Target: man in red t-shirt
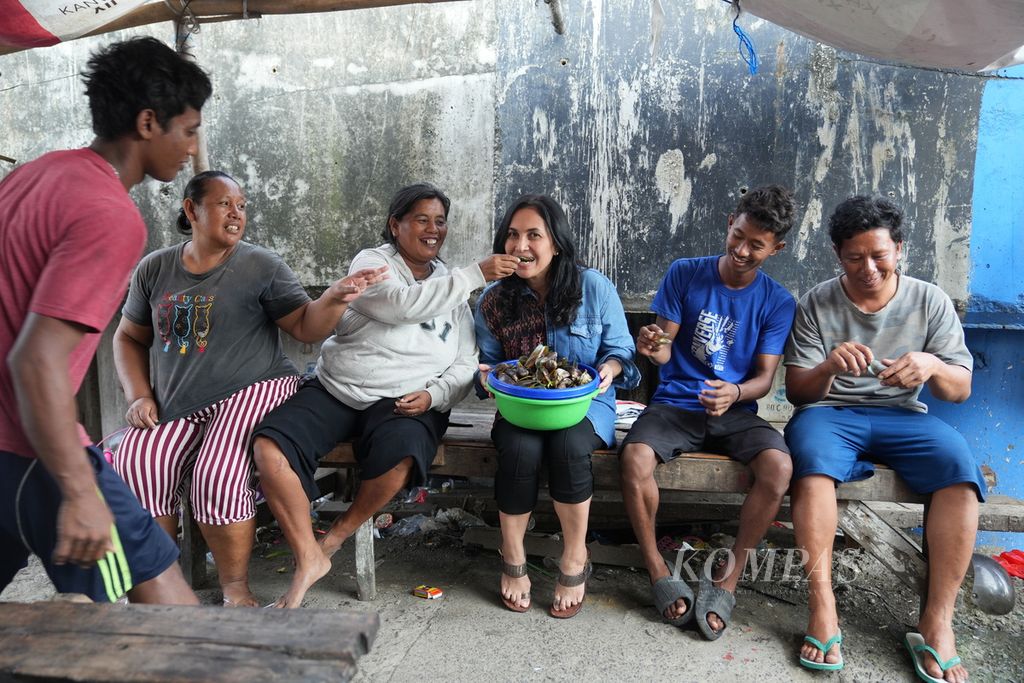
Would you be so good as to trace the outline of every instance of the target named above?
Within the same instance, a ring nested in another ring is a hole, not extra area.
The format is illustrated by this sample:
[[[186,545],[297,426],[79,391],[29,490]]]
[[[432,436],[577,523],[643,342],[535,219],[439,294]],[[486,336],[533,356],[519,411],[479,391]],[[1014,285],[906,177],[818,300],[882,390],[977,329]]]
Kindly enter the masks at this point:
[[[196,152],[200,110],[212,91],[210,81],[201,69],[153,38],[140,38],[109,46],[92,56],[83,75],[96,137],[88,148],[50,153],[13,171],[0,184],[0,353],[5,361],[0,367],[0,591],[24,565],[30,552],[39,556],[59,592],[83,593],[98,601],[113,601],[127,594],[132,601],[193,604],[197,601],[178,568],[176,545],[153,521],[95,448],[83,448],[89,442],[76,419],[75,395],[104,330],[122,300],[130,274],[146,243],[146,227],[127,190],[149,176],[169,183]]]

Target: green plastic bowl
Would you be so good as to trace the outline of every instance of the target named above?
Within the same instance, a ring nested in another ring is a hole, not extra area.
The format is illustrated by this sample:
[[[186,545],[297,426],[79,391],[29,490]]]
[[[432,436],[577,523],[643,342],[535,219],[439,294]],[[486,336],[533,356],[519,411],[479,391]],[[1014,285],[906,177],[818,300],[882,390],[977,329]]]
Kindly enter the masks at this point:
[[[598,390],[579,397],[563,399],[535,399],[518,397],[499,391],[489,382],[489,386],[495,400],[498,411],[506,420],[514,425],[527,429],[543,431],[559,430],[574,426],[585,417],[590,405]]]

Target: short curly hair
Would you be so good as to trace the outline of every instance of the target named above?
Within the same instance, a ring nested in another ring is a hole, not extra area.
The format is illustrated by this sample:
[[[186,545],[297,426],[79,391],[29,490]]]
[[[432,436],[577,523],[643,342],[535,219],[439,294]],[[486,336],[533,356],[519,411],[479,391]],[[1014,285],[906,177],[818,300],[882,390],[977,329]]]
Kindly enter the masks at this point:
[[[744,214],[764,230],[773,233],[777,241],[781,240],[792,227],[794,222],[795,207],[791,190],[779,185],[772,184],[754,188],[741,196],[734,213],[737,216]]]
[[[113,140],[134,131],[138,114],[143,110],[152,109],[160,126],[166,129],[170,120],[186,111],[187,106],[199,111],[212,93],[212,85],[208,76],[201,68],[155,38],[142,37],[112,44],[93,54],[82,74],[91,114],[93,131],[100,138]]]
[[[904,213],[893,201],[881,196],[855,195],[846,199],[836,207],[829,219],[829,236],[835,248],[840,249],[846,240],[866,231],[881,228],[887,228],[894,243],[904,242],[904,236],[902,228]]]

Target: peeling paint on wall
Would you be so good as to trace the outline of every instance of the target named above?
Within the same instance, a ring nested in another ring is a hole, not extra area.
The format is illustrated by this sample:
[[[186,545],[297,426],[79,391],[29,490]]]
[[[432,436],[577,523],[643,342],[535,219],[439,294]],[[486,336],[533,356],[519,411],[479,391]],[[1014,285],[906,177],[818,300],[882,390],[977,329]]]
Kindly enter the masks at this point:
[[[684,157],[681,150],[675,149],[664,153],[659,158],[655,173],[657,185],[662,200],[668,202],[671,216],[671,229],[674,233],[688,210],[692,189],[692,181],[686,177]]]
[[[912,69],[867,61],[799,37],[761,21],[747,27],[764,63],[758,76],[749,77],[737,53],[729,8],[723,3],[663,4],[665,17],[656,58],[650,54],[650,6],[617,0],[584,4],[566,17],[566,35],[552,36],[537,6],[505,6],[498,26],[496,204],[500,206],[521,190],[550,191],[566,204],[590,265],[606,270],[629,300],[643,301],[673,258],[720,252],[724,220],[745,188],[774,181],[793,187],[799,207],[798,226],[788,239],[792,247],[767,263],[768,272],[797,293],[837,273],[825,225],[835,204],[856,192],[878,192],[892,197],[907,210],[909,229],[907,273],[936,282],[956,298],[964,296],[965,256],[970,230],[970,180],[980,79],[970,75]],[[546,136],[522,133],[522,121],[532,121],[535,106],[544,111],[546,127],[559,141],[554,159]],[[689,164],[681,175],[675,156],[664,156],[675,149]]]

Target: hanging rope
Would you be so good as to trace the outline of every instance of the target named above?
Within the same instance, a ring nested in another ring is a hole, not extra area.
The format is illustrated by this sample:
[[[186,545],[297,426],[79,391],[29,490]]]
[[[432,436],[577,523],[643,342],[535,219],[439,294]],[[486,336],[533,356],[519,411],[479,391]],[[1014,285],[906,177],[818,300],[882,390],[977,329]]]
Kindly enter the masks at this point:
[[[190,7],[192,0],[179,0],[176,3],[171,0],[164,0],[166,5],[177,17],[175,24],[176,28],[175,47],[178,52],[188,52],[185,48],[187,42],[190,37],[200,32],[200,23],[198,18]]]
[[[748,66],[750,75],[756,75],[759,67],[759,59],[752,42],[749,37],[738,24],[738,20],[742,11],[740,5],[740,0],[722,0],[733,7],[735,11],[735,16],[732,23],[734,33],[737,35],[739,43],[738,51],[741,57]]]

